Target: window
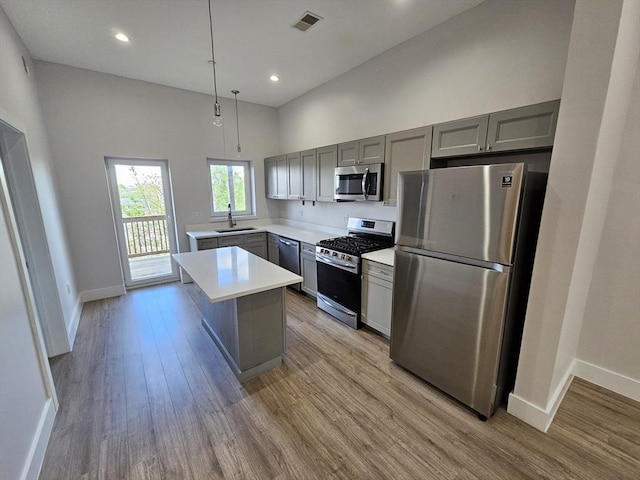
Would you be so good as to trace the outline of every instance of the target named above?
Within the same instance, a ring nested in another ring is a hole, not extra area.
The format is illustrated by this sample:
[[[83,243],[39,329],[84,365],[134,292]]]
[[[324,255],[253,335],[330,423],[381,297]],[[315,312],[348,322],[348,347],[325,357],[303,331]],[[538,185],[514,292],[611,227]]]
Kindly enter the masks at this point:
[[[221,160],[208,159],[208,164],[210,177],[212,196],[212,217],[222,217],[227,215],[229,204],[234,215],[253,215],[253,182],[251,168],[251,162],[247,161]]]

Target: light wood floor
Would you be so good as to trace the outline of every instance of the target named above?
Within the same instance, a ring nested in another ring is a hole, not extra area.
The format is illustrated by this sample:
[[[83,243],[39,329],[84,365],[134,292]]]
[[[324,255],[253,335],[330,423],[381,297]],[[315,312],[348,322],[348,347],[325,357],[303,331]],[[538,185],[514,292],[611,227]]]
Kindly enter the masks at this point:
[[[202,327],[195,299],[195,287],[173,284],[131,291],[123,297],[85,304],[73,353],[52,361],[60,405],[40,479],[49,479],[279,479],[458,479],[637,479],[640,468],[640,405],[576,379],[546,435],[517,420],[501,408],[486,424],[479,421],[476,415],[390,362],[387,341],[367,330],[351,330],[315,308],[315,302],[297,293],[288,292],[287,350],[284,365],[240,386]]]

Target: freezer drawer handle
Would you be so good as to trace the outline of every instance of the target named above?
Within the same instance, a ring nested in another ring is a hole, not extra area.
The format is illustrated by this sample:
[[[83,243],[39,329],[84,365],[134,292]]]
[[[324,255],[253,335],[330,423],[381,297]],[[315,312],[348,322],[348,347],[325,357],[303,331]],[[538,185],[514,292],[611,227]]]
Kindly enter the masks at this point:
[[[334,302],[330,302],[320,296],[319,295],[320,300],[330,307],[331,307],[347,315],[354,317],[356,317],[356,314],[352,312],[343,309],[337,304],[332,303]]]

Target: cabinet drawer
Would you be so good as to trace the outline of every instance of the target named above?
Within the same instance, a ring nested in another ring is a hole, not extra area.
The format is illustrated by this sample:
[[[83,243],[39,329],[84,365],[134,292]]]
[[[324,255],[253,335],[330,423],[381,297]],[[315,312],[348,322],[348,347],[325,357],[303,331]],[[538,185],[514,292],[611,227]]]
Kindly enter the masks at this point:
[[[254,233],[246,234],[244,236],[244,241],[245,243],[254,242],[261,242],[266,241],[265,233],[263,232],[256,232],[258,233]]]
[[[365,275],[369,275],[389,282],[393,282],[393,275],[394,271],[393,267],[387,265],[372,261],[368,260],[364,260],[362,266],[362,273]]]
[[[211,238],[202,238],[197,240],[197,250],[201,250],[212,249],[218,248],[218,240],[215,236]]]
[[[303,253],[307,253],[311,254],[315,256],[315,245],[310,244],[306,243],[301,243],[301,250]]]
[[[243,235],[231,235],[227,236],[222,236],[218,238],[218,247],[231,246],[243,245],[244,241]]]

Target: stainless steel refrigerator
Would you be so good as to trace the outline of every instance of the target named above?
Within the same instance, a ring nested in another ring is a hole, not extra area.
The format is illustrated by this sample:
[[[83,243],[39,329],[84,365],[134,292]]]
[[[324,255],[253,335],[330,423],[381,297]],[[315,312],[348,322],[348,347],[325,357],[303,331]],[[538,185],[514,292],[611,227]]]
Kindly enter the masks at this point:
[[[435,169],[400,173],[398,187],[398,214],[390,356],[394,361],[475,410],[484,419],[491,416],[513,386],[547,174],[528,172],[525,163]]]

